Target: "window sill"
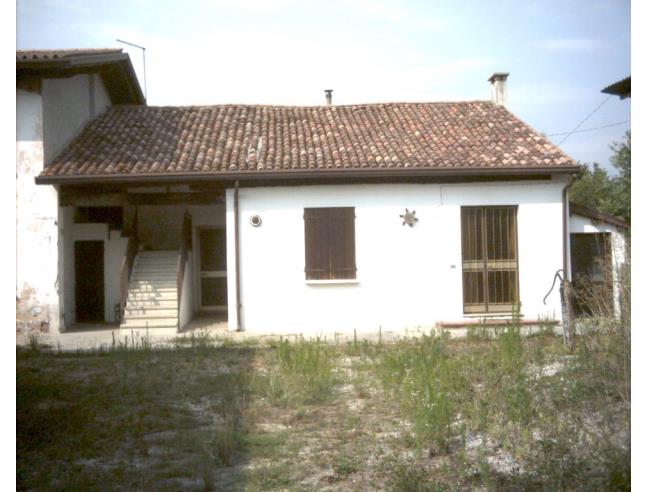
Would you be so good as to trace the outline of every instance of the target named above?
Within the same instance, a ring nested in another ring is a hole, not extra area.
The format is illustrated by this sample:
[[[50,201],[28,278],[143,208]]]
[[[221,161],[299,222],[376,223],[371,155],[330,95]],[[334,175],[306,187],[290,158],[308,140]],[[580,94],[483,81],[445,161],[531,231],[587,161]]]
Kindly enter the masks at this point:
[[[348,285],[359,284],[359,279],[324,279],[320,280],[305,280],[306,285],[338,285],[336,284]]]

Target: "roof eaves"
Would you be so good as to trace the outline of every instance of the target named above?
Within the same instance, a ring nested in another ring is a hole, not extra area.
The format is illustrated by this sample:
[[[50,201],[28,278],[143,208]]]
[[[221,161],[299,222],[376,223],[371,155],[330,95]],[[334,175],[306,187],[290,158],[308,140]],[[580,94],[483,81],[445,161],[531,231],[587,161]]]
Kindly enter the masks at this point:
[[[588,207],[570,201],[569,205],[570,215],[578,215],[590,218],[595,220],[600,221],[626,229],[630,229],[630,224],[613,215]]]
[[[146,101],[128,54],[117,50],[111,52],[87,53],[76,53],[56,58],[17,60],[16,70],[18,75],[42,75],[56,73],[64,74],[69,71],[87,69],[96,69],[106,80],[109,92],[114,104],[124,104],[145,105]],[[123,94],[117,86],[125,82],[128,87],[128,94],[125,99]],[[121,79],[116,85],[111,81],[116,75]],[[116,68],[117,72],[111,68]]]
[[[572,174],[578,172],[579,166],[542,166],[517,168],[509,167],[489,168],[477,167],[446,169],[422,169],[418,168],[394,169],[298,170],[266,171],[240,171],[173,173],[121,174],[87,175],[41,175],[36,178],[36,184],[97,184],[143,182],[151,183],[158,182],[178,182],[213,181],[233,182],[237,180],[245,180],[250,182],[311,179],[315,181],[320,179],[373,178],[459,177],[488,176],[498,177],[511,176],[526,176],[560,174]]]

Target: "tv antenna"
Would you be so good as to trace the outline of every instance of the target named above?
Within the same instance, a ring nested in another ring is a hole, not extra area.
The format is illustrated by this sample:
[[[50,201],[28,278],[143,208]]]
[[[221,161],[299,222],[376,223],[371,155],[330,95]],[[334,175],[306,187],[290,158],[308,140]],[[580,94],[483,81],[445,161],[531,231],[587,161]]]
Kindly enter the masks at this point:
[[[143,69],[144,89],[144,93],[145,101],[147,98],[147,94],[146,73],[146,69],[145,52],[146,48],[142,46],[126,41],[118,39],[116,39],[117,42],[128,45],[138,48],[142,50],[143,60]]]

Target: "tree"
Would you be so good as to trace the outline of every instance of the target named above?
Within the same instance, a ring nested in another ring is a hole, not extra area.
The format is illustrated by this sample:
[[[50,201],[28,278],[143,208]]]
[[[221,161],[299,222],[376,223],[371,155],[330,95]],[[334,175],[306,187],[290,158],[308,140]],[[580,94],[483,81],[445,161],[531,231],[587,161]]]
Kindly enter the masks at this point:
[[[609,147],[614,151],[610,161],[620,175],[611,178],[605,169],[600,167],[597,163],[593,163],[591,169],[587,165],[583,165],[570,190],[570,199],[578,204],[612,214],[630,223],[631,213],[630,199],[631,193],[631,132],[627,131],[624,142],[616,142]]]
[[[615,178],[616,189],[614,190],[617,195],[616,201],[618,206],[616,214],[623,218],[630,223],[631,213],[631,131],[626,131],[626,142],[614,143],[610,148],[615,152],[611,158],[611,163],[619,173],[618,178]]]

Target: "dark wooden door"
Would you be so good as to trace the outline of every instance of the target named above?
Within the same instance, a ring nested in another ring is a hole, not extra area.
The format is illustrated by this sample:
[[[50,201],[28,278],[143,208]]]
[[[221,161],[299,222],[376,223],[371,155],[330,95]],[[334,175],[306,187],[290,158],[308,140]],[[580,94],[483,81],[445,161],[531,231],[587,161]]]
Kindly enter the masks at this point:
[[[104,248],[103,241],[75,241],[75,283],[76,317],[77,322],[91,322],[104,321]]]

